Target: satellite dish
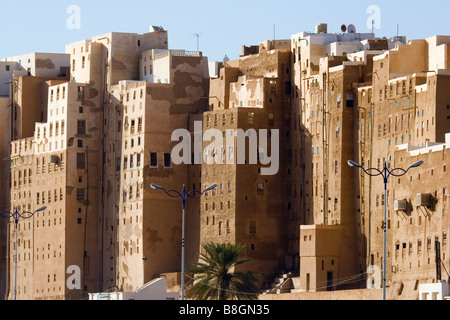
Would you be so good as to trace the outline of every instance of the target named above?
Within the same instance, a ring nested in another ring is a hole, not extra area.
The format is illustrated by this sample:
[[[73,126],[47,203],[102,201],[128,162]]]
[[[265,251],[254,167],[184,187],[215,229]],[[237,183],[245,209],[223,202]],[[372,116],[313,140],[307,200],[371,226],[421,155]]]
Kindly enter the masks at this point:
[[[164,31],[164,28],[161,26],[150,26],[150,32]]]
[[[344,32],[348,31],[347,30],[346,24],[345,26],[344,23],[341,27],[341,31]]]
[[[356,33],[356,27],[352,24],[351,23],[348,27],[348,32],[351,33]]]

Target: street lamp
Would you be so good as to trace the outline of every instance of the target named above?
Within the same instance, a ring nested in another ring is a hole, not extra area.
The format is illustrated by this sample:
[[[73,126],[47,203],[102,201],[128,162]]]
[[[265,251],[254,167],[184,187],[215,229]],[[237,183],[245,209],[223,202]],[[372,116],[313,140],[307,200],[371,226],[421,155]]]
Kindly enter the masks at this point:
[[[14,212],[6,211],[0,212],[0,217],[8,219],[14,218],[15,228],[15,256],[14,261],[15,265],[15,269],[14,274],[15,272],[14,289],[14,300],[16,300],[17,294],[17,257],[18,243],[17,239],[18,235],[18,225],[19,221],[21,218],[26,219],[28,219],[32,217],[38,212],[40,212],[46,210],[46,206],[40,208],[33,212],[27,212],[19,213],[17,207],[15,208]]]
[[[384,185],[384,219],[382,227],[384,231],[384,247],[383,270],[383,300],[386,300],[386,228],[387,230],[386,223],[387,219],[386,215],[387,211],[387,185],[389,176],[401,177],[407,173],[410,169],[420,167],[423,163],[423,161],[419,161],[414,163],[407,168],[409,169],[396,168],[389,170],[387,166],[387,162],[384,163],[384,167],[381,171],[377,168],[372,168],[366,169],[361,165],[349,159],[348,164],[350,167],[354,167],[362,169],[365,173],[372,177],[381,175],[383,177]],[[398,171],[401,173],[394,173]]]
[[[181,299],[184,300],[184,273],[185,267],[184,269],[185,259],[185,210],[186,202],[187,198],[192,198],[194,199],[199,198],[206,192],[215,189],[218,185],[214,184],[207,188],[203,191],[198,191],[194,190],[187,193],[185,185],[183,185],[183,190],[180,192],[173,190],[165,190],[162,186],[152,183],[151,188],[155,190],[161,190],[165,192],[169,196],[175,198],[181,198],[182,202],[182,252],[181,273],[182,271],[181,280]]]

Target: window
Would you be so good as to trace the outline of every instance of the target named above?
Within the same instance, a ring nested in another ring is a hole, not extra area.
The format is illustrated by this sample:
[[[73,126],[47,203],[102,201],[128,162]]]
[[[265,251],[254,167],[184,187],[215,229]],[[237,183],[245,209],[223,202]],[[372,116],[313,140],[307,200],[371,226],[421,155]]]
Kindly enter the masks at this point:
[[[248,114],[248,124],[253,124],[255,115],[256,114],[252,112]]]
[[[76,193],[77,201],[84,201],[85,199],[85,190],[83,189],[79,189],[81,188],[77,189],[77,195]]]
[[[353,95],[347,95],[346,103],[346,107],[349,108],[353,108],[354,106],[354,99]]]
[[[84,120],[78,120],[77,123],[77,134],[80,135],[85,135],[86,133],[86,121]]]
[[[256,233],[256,221],[254,220],[250,220],[249,223],[249,234],[251,235],[255,235]]]
[[[79,109],[79,113],[82,114],[84,113],[84,107],[80,106]]]
[[[78,148],[83,148],[83,140],[77,140],[77,144]]]
[[[116,171],[120,171],[121,165],[121,159],[122,158],[118,157],[116,159]]]
[[[172,166],[171,159],[171,154],[169,153],[165,153],[164,156],[164,167],[169,168]]]
[[[85,154],[86,153],[77,153],[77,169],[82,170],[86,169]]]
[[[136,165],[138,168],[141,166],[141,154],[137,154],[137,158]]]
[[[264,184],[260,183],[258,184],[257,185],[257,195],[263,195],[264,193]]]
[[[124,158],[123,166],[123,170],[127,170],[128,164],[128,158],[126,155]]]
[[[150,160],[150,166],[153,167],[157,167],[158,165],[158,160],[157,153],[151,153]]]
[[[84,99],[84,87],[82,86],[78,86],[78,99]]]

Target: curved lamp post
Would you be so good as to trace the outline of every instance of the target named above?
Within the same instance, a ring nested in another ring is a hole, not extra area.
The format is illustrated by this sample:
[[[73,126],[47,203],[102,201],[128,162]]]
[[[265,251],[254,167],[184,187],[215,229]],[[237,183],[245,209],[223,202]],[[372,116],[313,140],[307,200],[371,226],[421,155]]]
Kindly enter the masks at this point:
[[[218,186],[215,184],[209,187],[203,191],[198,191],[194,190],[187,193],[185,185],[183,185],[183,191],[179,192],[175,190],[165,190],[162,186],[152,183],[150,188],[157,190],[161,190],[165,192],[169,196],[175,198],[181,198],[182,202],[182,256],[181,273],[182,271],[181,280],[181,299],[184,300],[184,273],[185,267],[184,269],[185,259],[185,212],[186,202],[187,198],[192,198],[194,199],[199,198],[206,192],[214,189]]]
[[[8,219],[14,218],[15,230],[15,256],[14,261],[15,265],[15,269],[14,274],[15,272],[14,287],[14,300],[16,300],[17,294],[17,257],[18,243],[17,239],[18,235],[18,224],[20,219],[28,219],[32,217],[38,212],[44,211],[47,207],[44,207],[46,206],[40,208],[33,212],[25,212],[19,213],[16,207],[14,211],[15,212],[6,211],[0,212],[0,217]]]
[[[387,209],[387,185],[389,176],[401,177],[407,173],[410,169],[419,167],[425,162],[419,161],[414,163],[407,168],[409,169],[396,168],[389,170],[387,166],[387,162],[384,163],[384,168],[381,170],[377,168],[372,168],[366,169],[361,165],[349,159],[348,164],[349,166],[359,168],[367,174],[372,177],[377,176],[382,176],[384,184],[384,219],[382,227],[384,234],[384,246],[383,269],[383,300],[386,300],[386,230],[387,228],[386,223],[387,219],[386,215]]]

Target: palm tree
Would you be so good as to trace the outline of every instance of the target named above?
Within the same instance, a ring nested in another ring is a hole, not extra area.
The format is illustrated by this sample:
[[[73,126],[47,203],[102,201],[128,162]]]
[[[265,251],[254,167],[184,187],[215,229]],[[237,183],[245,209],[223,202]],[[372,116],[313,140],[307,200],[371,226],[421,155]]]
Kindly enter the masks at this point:
[[[258,284],[260,278],[259,274],[253,271],[234,271],[235,267],[251,260],[247,258],[239,258],[245,247],[238,244],[218,244],[210,243],[203,245],[205,253],[199,255],[202,261],[195,263],[193,268],[188,272],[193,275],[189,282],[193,284],[186,294],[187,298],[198,300],[258,300],[259,289]]]

